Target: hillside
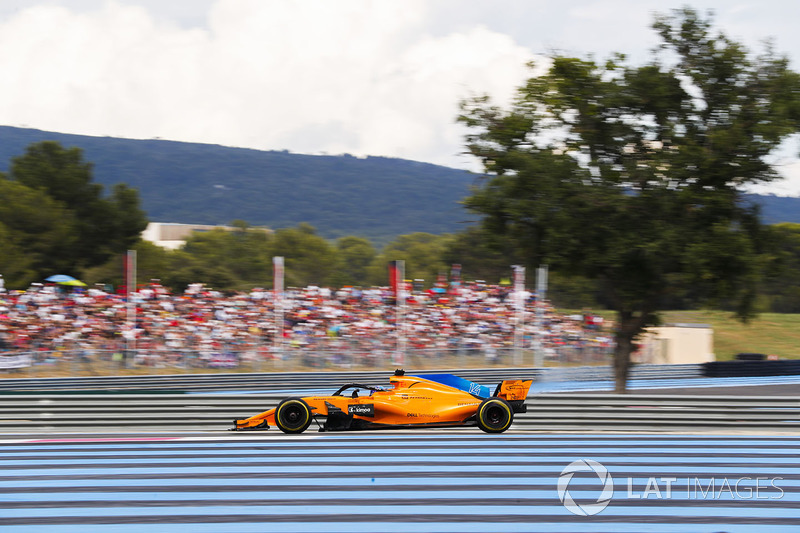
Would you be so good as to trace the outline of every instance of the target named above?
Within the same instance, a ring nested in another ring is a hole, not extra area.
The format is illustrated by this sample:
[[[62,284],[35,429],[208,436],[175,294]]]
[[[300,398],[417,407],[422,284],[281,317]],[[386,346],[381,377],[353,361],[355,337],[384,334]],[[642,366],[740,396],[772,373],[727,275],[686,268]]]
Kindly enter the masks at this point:
[[[446,233],[460,230],[468,215],[459,204],[475,177],[464,171],[413,161],[380,157],[326,156],[306,155],[275,151],[264,151],[158,140],[137,140],[71,135],[0,126],[0,171],[7,171],[12,158],[22,154],[29,144],[45,140],[56,140],[66,147],[77,146],[84,150],[84,158],[94,164],[95,180],[107,186],[123,182],[138,189],[146,212],[151,221],[211,224],[227,224],[238,218],[254,225],[266,225],[277,229],[308,221],[321,235],[332,238],[347,235],[359,235],[384,243],[399,234],[415,232]]]
[[[748,195],[748,198],[762,206],[762,219],[765,224],[774,224],[784,222],[800,223],[800,198],[792,197],[780,197],[772,195]]]
[[[83,150],[85,159],[94,164],[96,181],[107,186],[123,182],[138,189],[146,212],[151,221],[212,224],[227,224],[238,218],[252,224],[280,228],[307,222],[315,226],[321,235],[331,238],[347,235],[360,235],[382,244],[401,234],[421,231],[435,234],[458,231],[474,218],[459,205],[476,177],[462,170],[406,160],[381,157],[356,158],[348,155],[330,156],[296,154],[283,151],[262,151],[203,144],[156,140],[136,140],[63,134],[0,126],[0,171],[6,171],[12,158],[22,154],[28,145],[45,140],[56,140],[66,147],[77,146]],[[800,199],[750,195],[751,199],[763,205],[764,222],[800,222]]]

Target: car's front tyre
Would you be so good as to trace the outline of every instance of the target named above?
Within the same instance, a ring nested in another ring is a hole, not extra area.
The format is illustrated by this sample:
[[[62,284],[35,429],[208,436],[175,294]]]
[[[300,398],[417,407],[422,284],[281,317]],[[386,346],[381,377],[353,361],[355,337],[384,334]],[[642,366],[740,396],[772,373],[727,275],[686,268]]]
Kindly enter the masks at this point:
[[[307,429],[311,422],[312,418],[311,409],[305,401],[299,398],[289,398],[281,402],[276,409],[275,414],[275,421],[278,428],[283,432],[289,434],[301,433]]]
[[[479,406],[476,415],[478,427],[485,432],[490,433],[501,433],[508,429],[513,421],[513,409],[507,401],[501,398],[493,397],[484,400]]]

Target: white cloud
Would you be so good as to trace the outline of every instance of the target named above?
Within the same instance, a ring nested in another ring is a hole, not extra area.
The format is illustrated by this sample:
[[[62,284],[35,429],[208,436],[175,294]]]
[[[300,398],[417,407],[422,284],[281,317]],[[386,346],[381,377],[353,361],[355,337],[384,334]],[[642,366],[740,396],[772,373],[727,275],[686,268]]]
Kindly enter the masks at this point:
[[[767,159],[768,163],[772,165],[778,172],[782,178],[769,183],[748,186],[747,191],[758,194],[773,194],[779,196],[789,196],[800,197],[800,161],[798,161],[797,155],[800,150],[800,136],[794,135],[784,142],[776,153]]]
[[[267,149],[397,156],[456,166],[462,133],[454,121],[459,100],[474,93],[491,92],[503,99],[525,78],[525,63],[533,56],[509,37],[476,25],[441,37],[425,34],[426,2],[300,1],[218,0],[210,11],[204,28],[186,28],[152,16],[144,7],[111,2],[80,12],[54,5],[42,5],[18,11],[0,23],[0,76],[15,83],[0,85],[0,123],[73,133],[144,138],[156,137]]]
[[[455,122],[460,99],[489,92],[499,104],[505,103],[528,74],[525,63],[551,48],[582,56],[592,52],[601,60],[615,50],[630,54],[634,62],[643,62],[656,39],[649,27],[654,11],[665,12],[686,2],[655,0],[574,0],[562,5],[542,0],[334,0],[3,0],[0,4],[0,116],[0,124],[32,127],[68,133],[205,142],[261,149],[288,149],[297,152],[392,156],[474,169],[475,161],[461,155],[464,129]],[[696,0],[697,9],[717,8],[719,27],[754,49],[764,37],[775,34],[777,49],[800,54],[800,35],[792,25],[800,3],[764,0],[756,8],[713,0]],[[793,151],[780,168],[790,178],[758,190],[800,195],[800,167]]]
[[[766,185],[762,185],[754,187],[754,191],[764,194],[774,194],[778,196],[787,196],[800,197],[800,162],[796,161],[790,162],[779,168],[779,172],[784,178],[777,181]]]

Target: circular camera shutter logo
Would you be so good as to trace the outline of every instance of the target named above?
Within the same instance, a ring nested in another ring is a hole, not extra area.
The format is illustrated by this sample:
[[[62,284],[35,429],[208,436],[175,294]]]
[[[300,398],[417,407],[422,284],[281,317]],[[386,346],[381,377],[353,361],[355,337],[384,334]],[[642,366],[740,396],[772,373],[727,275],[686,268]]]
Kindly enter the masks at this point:
[[[613,495],[614,489],[613,479],[606,468],[598,462],[588,459],[581,459],[573,462],[566,466],[559,477],[557,485],[558,496],[565,508],[574,514],[582,516],[589,516],[598,514],[607,507]],[[602,490],[596,503],[576,503],[569,492],[569,484],[575,474],[581,472],[594,472],[603,484]]]

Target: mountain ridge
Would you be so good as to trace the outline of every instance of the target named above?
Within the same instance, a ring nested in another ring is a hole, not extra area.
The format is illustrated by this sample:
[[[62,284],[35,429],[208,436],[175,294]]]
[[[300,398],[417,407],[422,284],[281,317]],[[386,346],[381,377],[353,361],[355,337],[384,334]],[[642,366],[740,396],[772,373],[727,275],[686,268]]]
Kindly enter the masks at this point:
[[[119,181],[138,189],[143,207],[151,221],[204,224],[228,224],[237,218],[250,224],[280,228],[306,222],[317,228],[318,233],[327,238],[355,235],[368,238],[377,243],[385,243],[398,235],[416,232],[440,234],[460,231],[478,218],[459,205],[479,176],[463,170],[403,159],[375,156],[361,158],[350,155],[312,155],[156,139],[129,139],[57,133],[27,128],[0,126],[0,171],[7,171],[13,157],[22,155],[29,144],[47,140],[57,141],[65,147],[77,146],[83,150],[84,160],[93,164],[95,181],[108,189]],[[763,206],[762,217],[765,223],[800,222],[800,199],[765,195],[746,195]]]

